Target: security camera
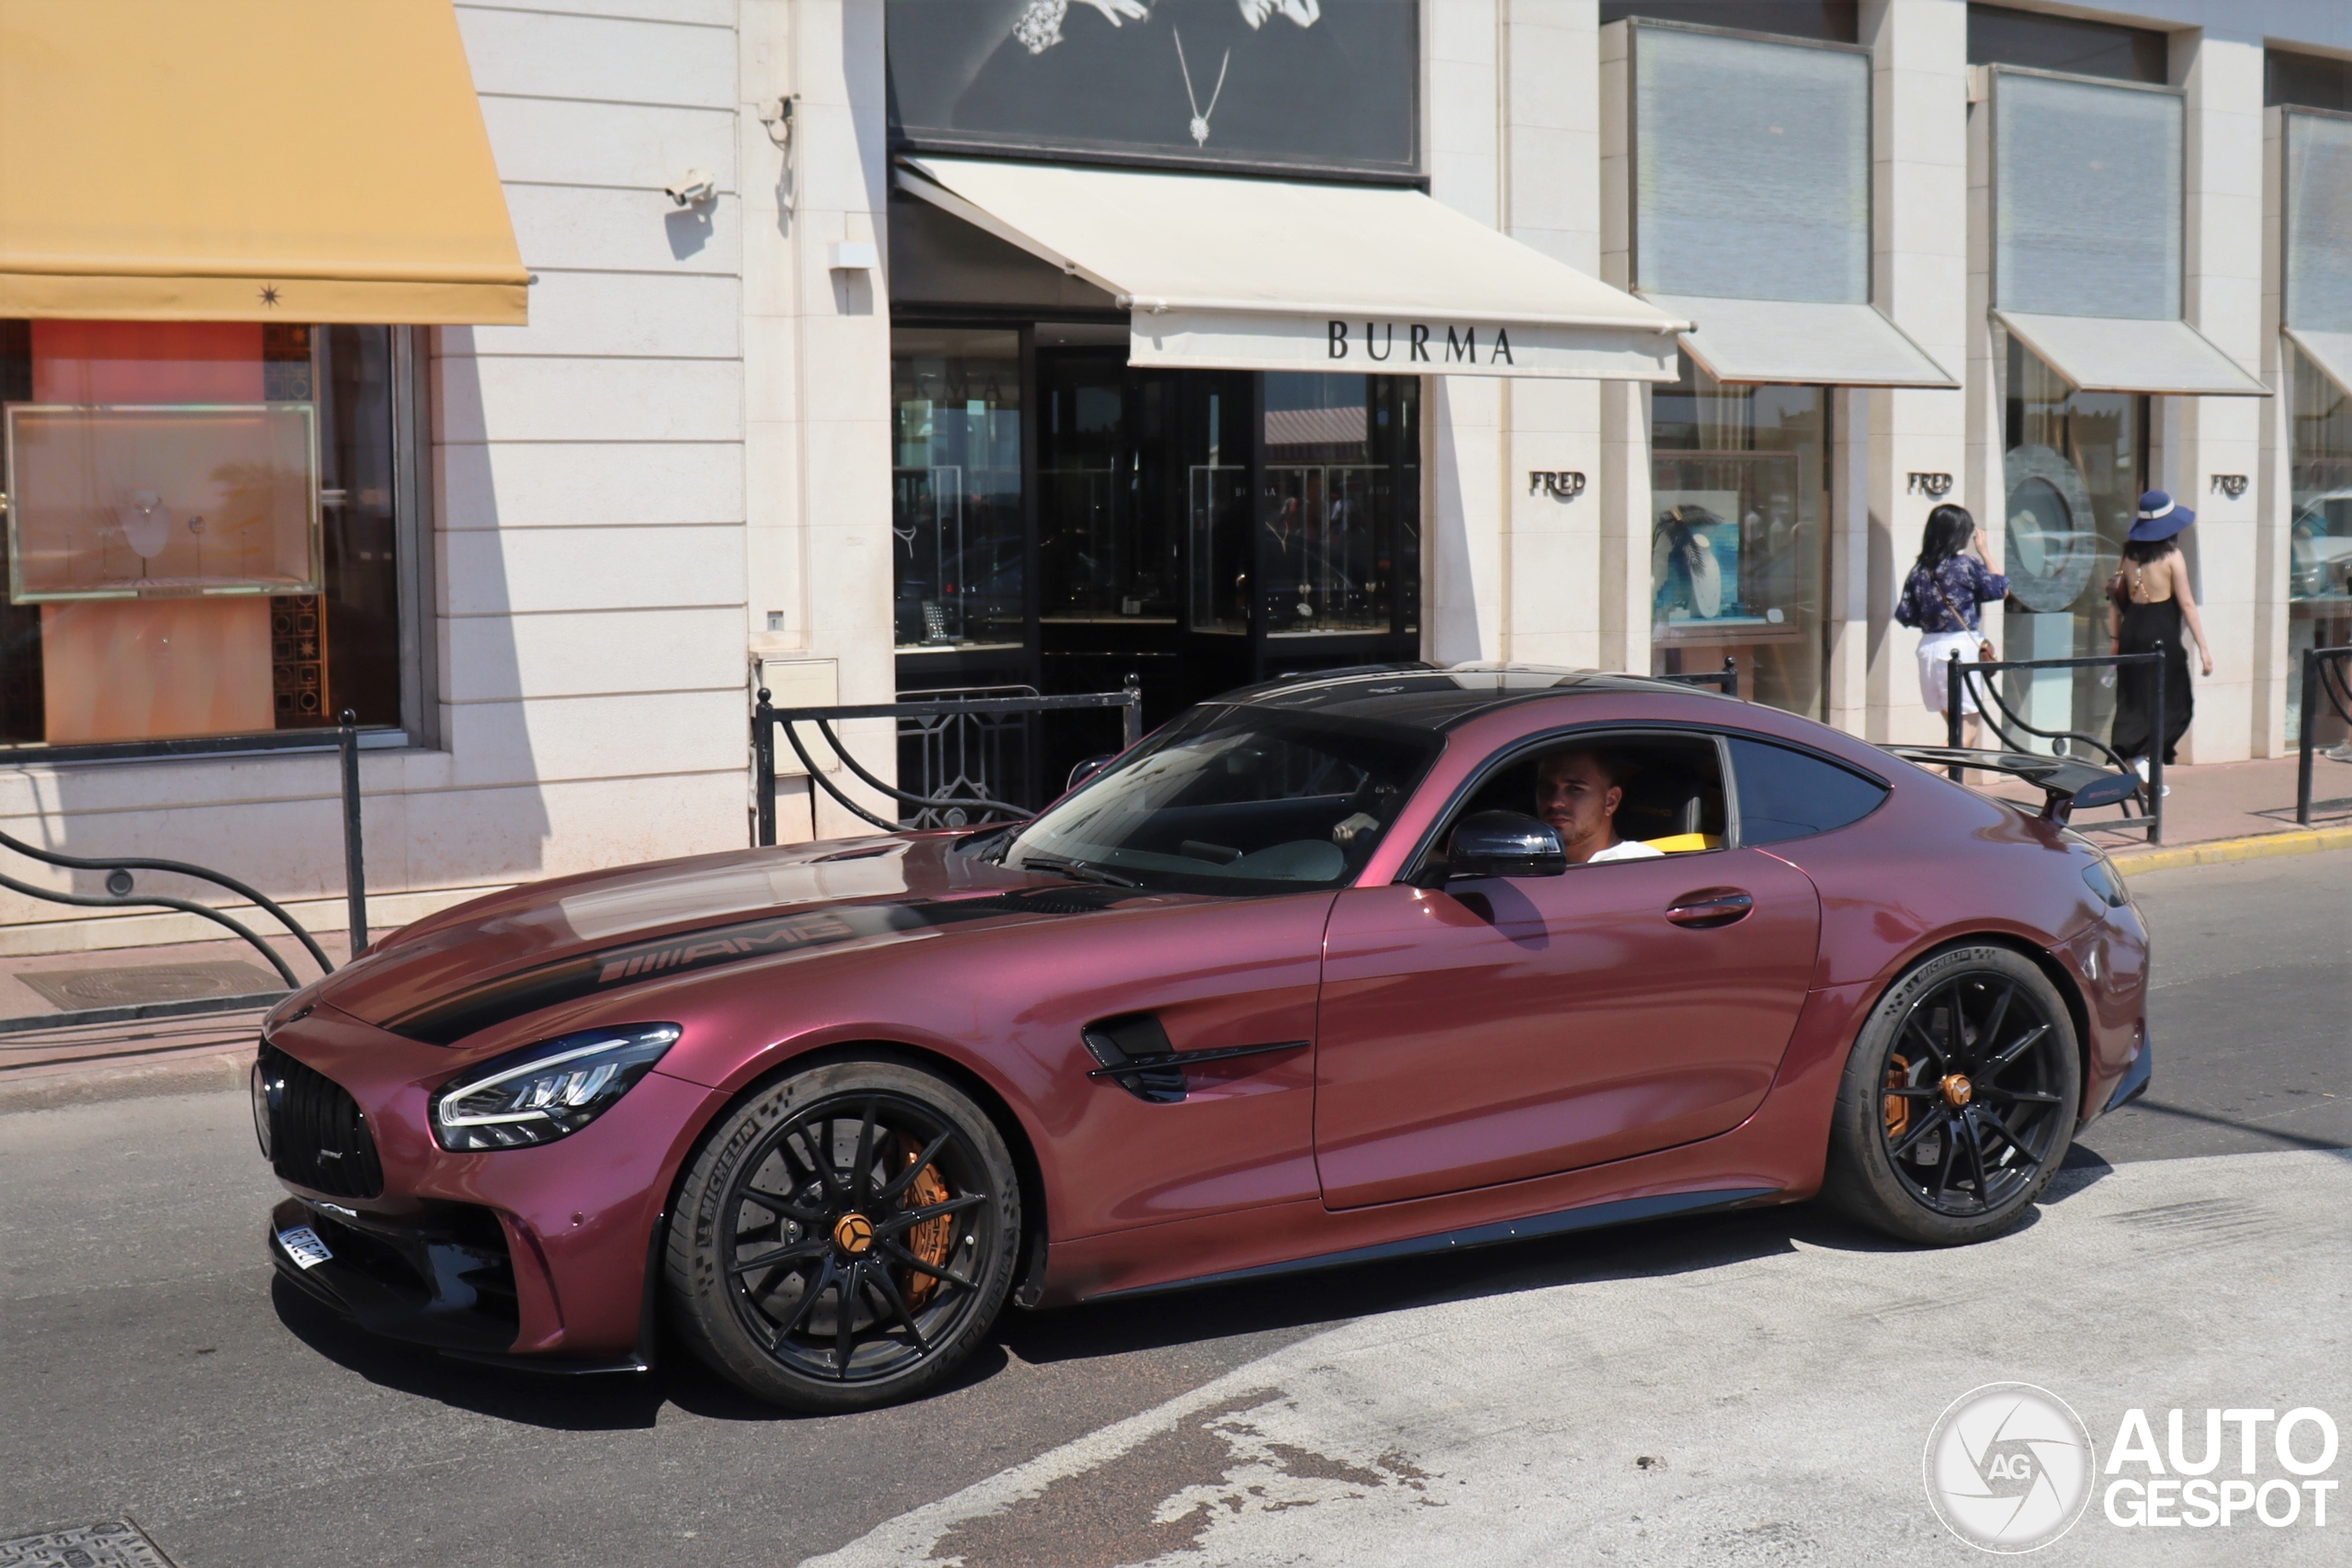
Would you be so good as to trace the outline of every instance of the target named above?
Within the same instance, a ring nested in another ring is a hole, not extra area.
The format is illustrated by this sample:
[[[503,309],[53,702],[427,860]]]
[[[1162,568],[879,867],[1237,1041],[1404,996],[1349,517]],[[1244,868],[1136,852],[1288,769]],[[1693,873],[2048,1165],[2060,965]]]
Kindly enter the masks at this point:
[[[717,194],[715,179],[708,170],[698,167],[687,169],[678,184],[664,188],[664,192],[677,207],[682,209],[715,200]]]

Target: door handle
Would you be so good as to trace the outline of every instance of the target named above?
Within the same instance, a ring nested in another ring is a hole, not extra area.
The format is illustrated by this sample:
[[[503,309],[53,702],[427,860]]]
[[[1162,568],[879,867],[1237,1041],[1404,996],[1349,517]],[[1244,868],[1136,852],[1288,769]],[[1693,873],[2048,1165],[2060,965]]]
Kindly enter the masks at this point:
[[[1728,925],[1745,918],[1753,908],[1754,900],[1747,893],[1735,889],[1710,889],[1683,896],[1668,908],[1665,917],[1668,921],[1688,928],[1711,929]]]

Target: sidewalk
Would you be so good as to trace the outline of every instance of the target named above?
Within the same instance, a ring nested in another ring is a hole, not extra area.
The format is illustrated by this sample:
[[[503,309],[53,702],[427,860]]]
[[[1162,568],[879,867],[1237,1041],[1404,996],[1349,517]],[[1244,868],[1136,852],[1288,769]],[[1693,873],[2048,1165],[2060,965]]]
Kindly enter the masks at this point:
[[[130,1007],[187,998],[239,996],[283,990],[284,981],[248,945],[232,941],[0,958],[0,1019],[19,1028],[0,1032],[0,1111],[241,1083],[265,1007],[248,1007],[192,1016],[133,1019],[49,1028],[23,1027],[39,1019],[110,1006]],[[2084,816],[2074,826],[2118,854],[2124,870],[2154,869],[2177,859],[2182,846],[2232,844],[2231,854],[2260,851],[2241,841],[2299,832],[2294,817],[2297,759],[2278,759],[2168,769],[2164,854],[2144,852],[2145,830],[2109,810]],[[2313,834],[2308,845],[2279,840],[2278,850],[2327,847],[2338,838],[2352,846],[2352,767],[2319,759],[2314,764]],[[288,938],[272,943],[305,984],[318,973],[315,963]],[[2032,787],[2007,780],[1987,792],[2037,804],[2041,796]],[[344,963],[348,942],[340,932],[318,938],[333,963]]]

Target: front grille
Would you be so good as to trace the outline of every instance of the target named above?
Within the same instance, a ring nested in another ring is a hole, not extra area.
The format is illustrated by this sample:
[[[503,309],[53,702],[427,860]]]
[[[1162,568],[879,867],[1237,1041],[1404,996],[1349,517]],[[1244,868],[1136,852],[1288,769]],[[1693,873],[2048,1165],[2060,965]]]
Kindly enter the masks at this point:
[[[259,1066],[269,1089],[271,1139],[274,1169],[284,1179],[331,1196],[373,1199],[382,1194],[381,1165],[364,1116],[349,1094],[335,1082],[266,1042],[260,1048]]]

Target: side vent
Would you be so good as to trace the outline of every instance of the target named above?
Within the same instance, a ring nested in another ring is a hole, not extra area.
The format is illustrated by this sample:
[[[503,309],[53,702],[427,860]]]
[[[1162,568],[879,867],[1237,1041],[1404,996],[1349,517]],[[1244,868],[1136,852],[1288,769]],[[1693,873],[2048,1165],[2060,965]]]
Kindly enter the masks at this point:
[[[1173,1050],[1164,1029],[1155,1014],[1142,1013],[1106,1018],[1085,1027],[1081,1037],[1101,1067],[1092,1077],[1109,1077],[1135,1097],[1154,1103],[1173,1103],[1186,1099],[1187,1086],[1183,1067],[1168,1063]]]

